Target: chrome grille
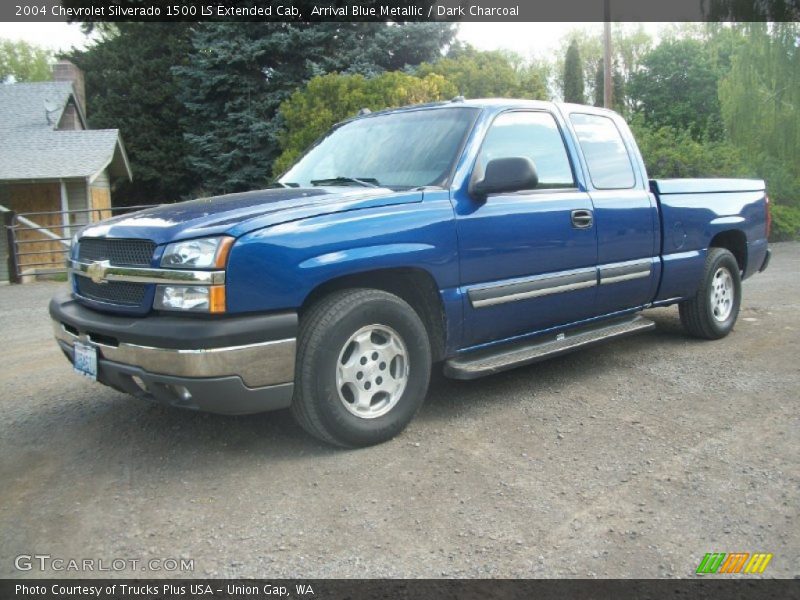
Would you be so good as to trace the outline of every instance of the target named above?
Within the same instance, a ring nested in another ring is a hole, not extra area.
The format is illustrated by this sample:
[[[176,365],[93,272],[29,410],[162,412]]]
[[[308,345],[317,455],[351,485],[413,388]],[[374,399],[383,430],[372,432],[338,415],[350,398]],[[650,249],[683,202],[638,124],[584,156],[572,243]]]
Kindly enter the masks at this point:
[[[102,284],[98,284],[87,278],[79,276],[74,279],[76,280],[77,293],[82,296],[93,300],[127,306],[138,306],[142,304],[147,290],[146,284],[123,282],[109,282]]]
[[[107,260],[113,265],[149,267],[151,264],[156,244],[149,240],[118,239],[84,238],[78,242],[78,259],[82,262],[89,262]]]
[[[148,240],[126,239],[83,238],[78,243],[78,261],[86,263],[97,261],[109,261],[110,265],[138,267],[150,267],[156,246],[155,242]],[[127,282],[109,282],[98,284],[87,277],[75,276],[75,292],[81,297],[105,303],[131,307],[141,307],[145,300],[148,288],[147,284]]]

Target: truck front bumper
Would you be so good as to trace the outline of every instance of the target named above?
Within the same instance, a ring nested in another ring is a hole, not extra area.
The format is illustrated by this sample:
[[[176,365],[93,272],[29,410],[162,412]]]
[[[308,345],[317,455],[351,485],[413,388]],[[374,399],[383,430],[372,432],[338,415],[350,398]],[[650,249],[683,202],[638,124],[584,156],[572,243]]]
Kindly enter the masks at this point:
[[[51,300],[50,309],[56,340],[71,363],[74,359],[75,341],[94,346],[97,350],[97,380],[122,392],[172,406],[226,414],[247,414],[289,407],[292,399],[296,345],[297,315],[292,312],[208,319],[187,317],[153,316],[139,318],[110,315],[88,309],[74,300],[67,290]]]

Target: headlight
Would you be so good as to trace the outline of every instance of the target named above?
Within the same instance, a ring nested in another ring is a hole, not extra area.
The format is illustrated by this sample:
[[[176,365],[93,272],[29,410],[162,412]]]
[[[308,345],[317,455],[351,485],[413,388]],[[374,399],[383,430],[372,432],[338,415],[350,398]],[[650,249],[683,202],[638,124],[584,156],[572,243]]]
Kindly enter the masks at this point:
[[[70,243],[69,251],[67,253],[67,257],[66,262],[68,268],[70,265],[70,259],[78,259],[78,253],[79,233],[75,233],[72,237]]]
[[[193,269],[200,269],[216,267],[224,268],[228,251],[233,242],[233,238],[227,237],[216,237],[190,240],[168,244],[161,259],[161,267]]]
[[[157,310],[188,311],[212,313],[225,313],[225,286],[189,286],[157,285],[154,306]]]
[[[225,268],[229,251],[235,238],[225,236],[182,241],[170,244],[166,247],[160,263],[162,267],[181,269],[194,269]],[[224,313],[226,309],[225,285],[204,286],[200,285],[157,285],[154,303],[154,308],[159,310],[201,312],[210,313]]]

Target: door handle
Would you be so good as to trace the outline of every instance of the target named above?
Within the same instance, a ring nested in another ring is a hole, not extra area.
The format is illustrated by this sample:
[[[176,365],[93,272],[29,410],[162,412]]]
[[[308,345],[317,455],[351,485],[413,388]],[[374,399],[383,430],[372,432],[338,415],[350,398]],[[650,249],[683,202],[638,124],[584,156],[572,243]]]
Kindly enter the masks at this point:
[[[571,211],[571,221],[573,227],[582,229],[591,228],[593,224],[593,214],[591,210],[581,209]]]

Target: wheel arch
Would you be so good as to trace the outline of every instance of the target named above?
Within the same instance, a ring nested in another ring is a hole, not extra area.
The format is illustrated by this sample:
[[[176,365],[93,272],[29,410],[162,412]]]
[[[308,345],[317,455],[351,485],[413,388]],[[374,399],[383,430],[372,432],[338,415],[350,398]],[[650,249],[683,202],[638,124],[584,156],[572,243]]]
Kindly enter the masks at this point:
[[[736,229],[732,229],[716,233],[710,241],[709,248],[715,247],[729,250],[734,256],[741,272],[745,272],[747,265],[747,240],[744,232]]]
[[[420,317],[428,332],[433,360],[438,361],[444,358],[446,350],[446,315],[439,288],[432,274],[424,269],[416,267],[396,267],[394,268],[383,268],[355,273],[332,278],[318,285],[309,292],[300,307],[299,314],[301,319],[311,306],[331,293],[345,289],[364,288],[379,289],[398,296],[410,305]]]

